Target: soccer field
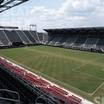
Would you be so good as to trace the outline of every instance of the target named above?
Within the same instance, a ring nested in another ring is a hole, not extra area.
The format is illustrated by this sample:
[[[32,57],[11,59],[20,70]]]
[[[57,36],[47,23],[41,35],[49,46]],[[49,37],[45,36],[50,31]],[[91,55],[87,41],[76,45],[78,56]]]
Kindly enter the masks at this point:
[[[0,52],[0,56],[4,57],[22,66],[27,68],[29,70],[46,78],[70,90],[87,98],[92,99],[93,99],[94,96],[102,96],[100,95],[104,94],[104,54],[95,53],[79,51],[67,49],[59,48],[44,46],[33,46],[31,47],[18,48],[10,49],[1,49]]]

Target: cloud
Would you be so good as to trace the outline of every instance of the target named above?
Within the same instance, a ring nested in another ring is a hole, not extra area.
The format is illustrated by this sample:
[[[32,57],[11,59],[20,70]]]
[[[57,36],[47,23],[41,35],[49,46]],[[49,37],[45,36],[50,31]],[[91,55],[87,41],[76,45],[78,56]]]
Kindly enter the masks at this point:
[[[97,8],[104,6],[104,4],[103,6],[104,1],[100,0],[65,0],[65,2],[61,5],[63,6],[59,8],[59,11],[61,14],[70,16],[71,15],[84,16],[92,14],[97,10]]]
[[[89,24],[85,21],[89,21],[93,15],[94,13],[95,15],[96,8],[100,7],[100,2],[97,0],[96,1],[95,3],[95,0],[64,0],[64,1],[61,6],[60,8],[56,9],[49,9],[44,6],[39,6],[41,7],[37,6],[33,7],[30,13],[31,16],[34,17],[34,21],[36,20],[40,20],[36,22],[36,23],[40,25],[39,26],[41,25],[45,25],[42,27],[49,28],[55,28],[58,27],[56,28],[64,27],[62,28],[67,27],[65,28],[70,27],[74,27],[87,25]],[[99,2],[99,6],[98,4]],[[90,24],[91,26],[91,23]]]
[[[21,10],[21,9],[17,11],[17,15],[16,13],[15,17],[11,23],[12,24],[16,24],[22,26],[28,25],[29,27],[29,24],[37,24],[39,31],[40,31],[45,28],[61,28],[76,27],[85,26],[83,27],[92,26],[104,26],[103,17],[104,19],[104,0],[63,0],[63,1],[60,7],[58,8],[52,8],[54,9],[44,6],[46,5],[41,6],[37,6],[34,4],[36,6],[31,7],[28,11],[28,12],[26,11],[22,13]],[[16,20],[15,22],[15,18],[17,18]],[[55,0],[51,1],[54,2],[54,1]],[[8,24],[10,23],[8,22],[7,22]],[[49,1],[51,4],[50,0]],[[14,12],[13,15],[15,14]],[[21,17],[20,15],[21,12]],[[3,21],[2,23],[4,23]]]

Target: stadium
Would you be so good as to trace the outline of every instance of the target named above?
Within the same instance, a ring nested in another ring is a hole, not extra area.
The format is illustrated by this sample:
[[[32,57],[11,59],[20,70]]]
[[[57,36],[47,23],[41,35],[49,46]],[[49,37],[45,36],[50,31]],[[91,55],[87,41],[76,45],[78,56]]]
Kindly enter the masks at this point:
[[[41,33],[34,30],[19,29],[19,27],[11,26],[0,26],[0,76],[1,74],[0,81],[0,104],[96,104],[94,101],[95,97],[101,96],[102,98],[104,95],[104,53],[104,27],[93,27],[71,28],[64,28],[44,29],[45,33],[41,32]],[[21,4],[26,2],[29,0],[0,0],[0,11],[1,13],[11,8]],[[104,104],[101,100],[99,104]],[[31,25],[34,26],[36,25]]]

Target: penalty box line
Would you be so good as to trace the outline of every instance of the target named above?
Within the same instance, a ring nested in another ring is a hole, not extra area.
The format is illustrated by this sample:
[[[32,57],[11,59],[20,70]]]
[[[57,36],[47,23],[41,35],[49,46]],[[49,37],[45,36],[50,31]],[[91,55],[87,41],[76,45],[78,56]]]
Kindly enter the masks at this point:
[[[104,81],[103,83],[99,85],[95,91],[90,94],[92,96],[101,88],[104,86]]]

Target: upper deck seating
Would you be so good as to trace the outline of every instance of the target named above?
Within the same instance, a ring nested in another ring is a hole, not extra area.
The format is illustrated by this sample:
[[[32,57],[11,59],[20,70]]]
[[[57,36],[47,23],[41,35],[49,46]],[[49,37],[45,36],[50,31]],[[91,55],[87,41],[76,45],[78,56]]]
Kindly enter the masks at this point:
[[[104,49],[104,39],[99,39],[99,40],[96,47],[99,49]]]
[[[8,38],[12,43],[15,42],[22,42],[22,41],[18,35],[15,31],[11,31],[5,30],[4,31],[6,34]]]
[[[67,42],[64,42],[63,46],[67,48],[69,48],[73,45],[77,38],[78,37],[70,37],[65,41]]]
[[[1,43],[5,46],[9,46],[11,42],[10,41],[3,30],[0,30],[0,39]]]
[[[16,30],[17,33],[21,39],[24,44],[31,44],[30,40],[28,38],[23,32],[24,31]]]
[[[85,43],[84,48],[87,49],[91,49],[94,48],[92,49],[96,48],[96,45],[99,39],[97,38],[88,38]]]
[[[79,37],[73,45],[73,48],[81,48],[82,46],[85,42],[87,38],[85,37]]]
[[[31,31],[33,30],[29,31],[32,36],[35,40],[37,44],[39,43],[39,39],[38,34],[36,31]]]
[[[56,41],[56,46],[63,46],[63,44],[67,39],[67,37],[60,37],[60,39],[57,43]]]
[[[36,42],[36,41],[29,31],[23,31],[27,37],[31,42],[31,44],[35,44]]]
[[[39,40],[40,44],[42,44],[44,39],[43,35],[45,34],[41,33],[38,33]]]
[[[51,45],[55,46],[57,42],[59,42],[60,41],[62,37],[54,37],[53,40],[52,39],[49,43],[49,45]]]

